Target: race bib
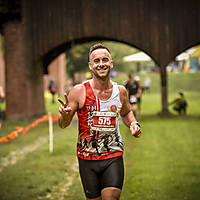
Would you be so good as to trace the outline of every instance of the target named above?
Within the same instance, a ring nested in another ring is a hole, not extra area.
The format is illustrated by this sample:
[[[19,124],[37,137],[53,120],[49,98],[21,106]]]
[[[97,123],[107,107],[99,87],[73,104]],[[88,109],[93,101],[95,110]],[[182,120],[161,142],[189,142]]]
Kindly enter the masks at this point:
[[[130,95],[130,103],[137,103],[137,99],[135,95]]]
[[[95,111],[97,112],[93,112],[92,123],[92,127],[91,125],[92,130],[99,131],[114,131],[116,127],[116,119],[117,113],[111,112],[101,112]]]

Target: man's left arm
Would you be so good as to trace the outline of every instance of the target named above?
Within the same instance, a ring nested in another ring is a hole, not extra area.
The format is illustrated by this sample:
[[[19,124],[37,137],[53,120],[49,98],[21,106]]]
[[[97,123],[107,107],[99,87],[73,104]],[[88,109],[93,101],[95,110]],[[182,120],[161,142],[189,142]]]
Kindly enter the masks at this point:
[[[122,104],[122,109],[121,107],[120,115],[122,119],[122,120],[126,126],[130,128],[131,134],[136,137],[140,137],[141,133],[141,131],[140,126],[135,117],[131,109],[128,99],[128,94],[126,90],[123,86],[119,86],[120,95],[120,99]]]

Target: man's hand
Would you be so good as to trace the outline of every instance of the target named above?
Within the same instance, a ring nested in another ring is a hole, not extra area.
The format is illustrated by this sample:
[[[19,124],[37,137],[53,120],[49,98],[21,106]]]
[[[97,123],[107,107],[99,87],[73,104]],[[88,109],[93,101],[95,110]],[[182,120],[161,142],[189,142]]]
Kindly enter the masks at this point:
[[[142,132],[139,125],[136,123],[134,123],[130,125],[130,129],[132,136],[139,137],[141,136]]]
[[[62,101],[62,99],[58,98],[58,100],[61,104],[60,108],[59,106],[59,111],[63,118],[67,118],[66,117],[70,112],[72,110],[70,106],[68,106],[68,98],[66,93],[64,94],[65,100],[65,102]]]

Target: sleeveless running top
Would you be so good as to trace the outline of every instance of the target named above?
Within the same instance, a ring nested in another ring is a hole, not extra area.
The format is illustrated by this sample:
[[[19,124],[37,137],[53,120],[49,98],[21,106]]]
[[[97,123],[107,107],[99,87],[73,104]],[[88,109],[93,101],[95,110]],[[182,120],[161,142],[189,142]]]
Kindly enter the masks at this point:
[[[119,113],[121,109],[122,105],[120,100],[120,96],[118,86],[116,83],[112,82],[113,86],[113,89],[111,97],[105,101],[98,99],[95,95],[93,91],[89,81],[83,83],[86,92],[86,96],[84,104],[82,108],[78,109],[79,129],[79,133],[77,147],[77,156],[83,159],[88,160],[102,160],[119,156],[123,155],[123,144],[119,128]]]

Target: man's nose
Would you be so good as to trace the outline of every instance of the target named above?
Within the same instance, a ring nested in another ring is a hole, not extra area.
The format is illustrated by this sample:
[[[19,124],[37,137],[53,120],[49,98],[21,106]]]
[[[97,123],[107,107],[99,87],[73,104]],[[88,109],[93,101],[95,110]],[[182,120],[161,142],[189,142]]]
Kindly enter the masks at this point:
[[[101,59],[99,63],[100,66],[104,65],[103,61]]]

